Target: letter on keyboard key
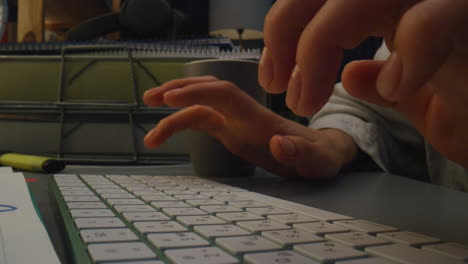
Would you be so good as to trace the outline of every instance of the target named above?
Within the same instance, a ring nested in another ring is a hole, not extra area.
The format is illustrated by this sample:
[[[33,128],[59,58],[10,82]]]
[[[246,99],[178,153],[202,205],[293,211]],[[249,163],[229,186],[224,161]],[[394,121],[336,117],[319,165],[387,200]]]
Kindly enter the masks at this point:
[[[320,242],[324,240],[322,237],[317,236],[310,232],[304,230],[298,229],[287,229],[289,230],[284,230],[272,231],[262,232],[262,236],[267,238],[284,246],[288,245],[297,244],[309,243]]]
[[[367,255],[363,252],[346,246],[331,242],[325,242],[323,243],[318,243],[299,245],[294,245],[294,250],[302,254],[312,258],[322,263],[331,262],[341,260],[360,258]]]
[[[451,258],[428,251],[415,248],[400,244],[391,245],[372,247],[367,248],[364,250],[370,254],[374,255],[394,261],[401,263],[414,264],[453,264],[457,263],[461,264],[462,262]]]
[[[365,247],[372,246],[389,244],[392,243],[388,240],[377,237],[367,234],[363,232],[346,232],[348,233],[326,234],[325,238],[351,247],[361,249]]]
[[[76,226],[80,229],[89,228],[102,228],[121,227],[125,227],[125,225],[119,218],[115,217],[102,217],[98,218],[75,218],[75,222]]]
[[[264,238],[257,236],[244,236],[242,237],[236,237],[220,238],[216,239],[216,244],[221,247],[233,254],[251,253],[253,252],[266,251],[277,250],[281,249],[281,246]]]
[[[159,249],[166,249],[183,248],[205,246],[210,246],[209,242],[194,233],[190,232],[181,232],[177,233],[169,233],[153,234],[149,234],[148,237],[151,243]]]
[[[345,232],[349,231],[349,229],[338,225],[332,224],[325,222],[314,222],[312,223],[308,223],[294,224],[293,227],[296,228],[303,229],[314,233],[318,235],[321,235],[329,233],[334,233]]]
[[[251,233],[237,226],[233,225],[201,225],[199,226],[194,226],[194,231],[198,233],[207,239],[219,237],[238,236],[250,235]]]
[[[206,247],[204,248],[183,249],[169,250],[165,251],[166,256],[173,262],[176,264],[236,264],[240,262],[237,259],[226,253],[220,249],[215,247]]]
[[[260,253],[246,254],[244,258],[248,263],[255,264],[263,264],[283,263],[306,264],[319,264],[319,262],[316,262],[292,251],[273,251],[275,252]]]
[[[122,261],[150,259],[155,259],[157,255],[142,242],[131,242],[129,243],[114,243],[96,244],[92,244],[88,246],[88,250],[94,262],[117,261],[122,260]]]
[[[106,242],[114,242],[131,241],[135,241],[139,240],[137,236],[129,229],[125,228],[120,228],[116,229],[91,229],[81,230],[80,234],[82,238],[85,243]]]
[[[172,232],[176,232],[187,231],[187,228],[186,228],[177,222],[175,221],[152,221],[150,222],[135,222],[134,225],[137,230],[141,233],[145,234],[150,233],[159,233]]]

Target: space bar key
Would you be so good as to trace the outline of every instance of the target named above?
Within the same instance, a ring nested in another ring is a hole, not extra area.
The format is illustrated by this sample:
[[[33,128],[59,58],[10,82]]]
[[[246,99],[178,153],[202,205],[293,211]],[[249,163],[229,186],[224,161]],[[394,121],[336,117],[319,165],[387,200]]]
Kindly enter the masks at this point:
[[[312,217],[325,221],[349,220],[354,218],[335,213],[312,207],[288,201],[270,196],[264,195],[259,193],[251,192],[235,192],[237,196],[241,196],[277,207]]]

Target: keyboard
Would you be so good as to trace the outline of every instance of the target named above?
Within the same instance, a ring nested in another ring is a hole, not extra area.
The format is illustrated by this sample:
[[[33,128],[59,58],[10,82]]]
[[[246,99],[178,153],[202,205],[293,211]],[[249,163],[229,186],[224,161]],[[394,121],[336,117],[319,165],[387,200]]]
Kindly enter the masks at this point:
[[[468,263],[468,246],[441,240],[421,234],[400,230],[396,228],[347,216],[249,191],[197,176],[128,175],[57,174],[51,184],[69,240],[74,263],[105,263],[160,264],[164,263],[187,264],[217,264],[248,263],[257,264],[290,263],[383,264],[394,263],[417,264],[437,264]]]

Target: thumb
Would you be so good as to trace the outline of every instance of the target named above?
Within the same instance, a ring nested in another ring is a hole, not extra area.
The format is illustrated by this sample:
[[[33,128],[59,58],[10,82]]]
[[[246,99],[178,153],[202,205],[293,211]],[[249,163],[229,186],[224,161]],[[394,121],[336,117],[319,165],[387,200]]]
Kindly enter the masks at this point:
[[[333,159],[328,153],[324,145],[322,145],[318,142],[311,142],[299,136],[290,136],[274,135],[270,141],[270,149],[273,157],[281,164],[287,167],[293,168],[299,176],[310,179],[327,179],[336,175],[340,169],[338,161]]]

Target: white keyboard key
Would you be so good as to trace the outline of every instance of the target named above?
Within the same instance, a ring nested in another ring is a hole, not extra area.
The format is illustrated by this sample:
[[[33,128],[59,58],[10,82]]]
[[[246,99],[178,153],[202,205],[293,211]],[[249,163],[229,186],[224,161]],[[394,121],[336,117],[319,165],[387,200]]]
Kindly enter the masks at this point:
[[[175,194],[174,197],[181,200],[195,200],[206,199],[207,197],[202,195],[192,194]]]
[[[248,201],[242,201],[228,202],[229,205],[231,205],[242,208],[249,208],[266,207],[271,207],[271,205],[256,201],[250,200]]]
[[[241,221],[254,220],[264,220],[265,218],[259,215],[254,214],[249,212],[236,212],[232,213],[217,213],[216,216],[217,216],[231,222]]]
[[[106,262],[106,264],[165,264],[164,262],[155,260],[150,260],[146,261],[137,261],[125,262],[127,261],[123,262]]]
[[[216,213],[233,212],[243,212],[243,210],[241,208],[230,205],[209,205],[205,206],[200,206],[199,208],[209,213]]]
[[[65,202],[97,202],[102,201],[96,196],[78,196],[74,195],[70,196],[66,195],[68,196],[63,196]]]
[[[199,200],[185,200],[185,202],[193,206],[213,205],[223,205],[224,203],[224,202],[212,199],[201,199]]]
[[[94,189],[122,189],[121,187],[116,184],[112,183],[99,183],[95,184],[90,184],[90,186]]]
[[[70,210],[70,214],[71,214],[73,218],[82,217],[102,217],[115,216],[115,214],[109,209],[74,209]]]
[[[166,256],[175,264],[236,264],[240,262],[237,259],[226,253],[220,249],[215,247],[203,247],[205,248],[182,249],[169,250],[165,251]]]
[[[149,241],[156,247],[159,249],[166,249],[185,248],[189,247],[210,246],[209,242],[194,233],[190,232],[181,232],[179,233],[170,233],[154,234],[150,234],[147,236]]]
[[[391,245],[372,247],[367,248],[364,250],[370,254],[384,258],[393,261],[400,263],[411,264],[453,264],[462,262],[449,257],[425,250],[423,250],[401,244],[394,244]]]
[[[107,199],[107,201],[111,206],[120,205],[143,205],[145,204],[142,200],[138,199]]]
[[[80,190],[78,191],[64,190],[60,192],[62,193],[61,194],[65,196],[94,196],[94,193],[90,190]]]
[[[300,214],[295,213],[293,214],[286,214],[274,215],[268,216],[268,219],[274,220],[285,224],[307,223],[310,222],[317,222],[320,220],[319,219],[307,216]]]
[[[194,207],[185,208],[181,207],[183,208],[165,208],[164,207],[163,212],[169,215],[174,217],[177,216],[186,216],[203,215],[207,215],[207,213],[206,212]]]
[[[86,185],[80,181],[81,182],[76,181],[78,182],[63,182],[59,184],[59,183],[56,184],[60,187],[86,187]]]
[[[323,238],[315,235],[311,232],[299,229],[287,229],[289,230],[268,231],[260,233],[262,236],[271,240],[283,246],[286,246],[294,244],[307,243],[311,243],[320,242],[324,240]]]
[[[160,212],[125,212],[122,214],[125,219],[130,222],[141,221],[161,221],[170,220],[170,217]]]
[[[132,242],[128,243],[114,243],[96,244],[92,244],[88,246],[88,250],[94,262],[128,260],[135,260],[152,259],[156,258],[156,254],[147,246],[142,242]]]
[[[238,236],[242,236],[249,235],[252,233],[235,225],[205,225],[203,226],[194,226],[194,231],[206,238],[208,239],[220,237]]]
[[[75,223],[78,228],[78,229],[95,228],[104,228],[121,227],[125,227],[125,225],[119,218],[115,217],[102,217],[98,218],[75,218]]]
[[[266,251],[277,250],[281,249],[281,246],[277,244],[259,236],[243,236],[239,237],[232,237],[218,238],[215,240],[217,245],[223,248],[229,252],[233,254],[240,254],[252,252]]]
[[[138,241],[139,239],[130,229],[124,228],[119,228],[117,229],[91,229],[81,230],[80,233],[81,237],[85,243],[108,242],[113,242],[134,241]]]
[[[189,190],[185,190],[181,189],[179,190],[164,190],[165,193],[175,195],[177,194],[182,195],[193,195],[198,193]]]
[[[412,246],[420,246],[426,244],[430,244],[435,243],[440,241],[440,239],[435,238],[415,233],[411,232],[403,231],[400,231],[396,232],[389,232],[378,234],[376,236],[381,237],[397,243],[401,243]]]
[[[143,191],[137,191],[133,192],[133,194],[139,197],[148,196],[167,196],[167,194],[163,192],[156,190],[148,191],[150,190],[147,190]]]
[[[62,191],[89,191],[91,190],[87,187],[65,187],[67,186],[62,187],[58,186],[59,190]]]
[[[274,207],[266,207],[262,208],[247,208],[246,210],[253,213],[264,216],[282,214],[287,214],[291,213],[291,211]]]
[[[102,202],[68,202],[66,206],[70,209],[102,209],[109,208]]]
[[[179,200],[169,195],[144,195],[140,197],[142,198],[141,199],[147,202],[160,201],[175,201]]]
[[[250,199],[248,198],[236,195],[227,195],[222,193],[220,195],[216,194],[213,194],[213,199],[220,201],[226,202],[243,201],[249,201]]]
[[[111,188],[99,189],[95,189],[95,190],[98,194],[113,193],[119,193],[124,194],[129,192],[125,190],[120,188],[120,187],[116,188]]]
[[[254,232],[268,231],[275,230],[279,230],[290,229],[291,227],[287,225],[277,222],[270,220],[257,220],[253,221],[243,221],[237,222],[237,225],[249,231]]]
[[[326,239],[340,243],[350,247],[361,249],[370,246],[374,246],[381,245],[390,244],[391,242],[385,239],[373,236],[363,232],[351,232],[347,233],[343,233],[331,234],[324,235]]]
[[[441,254],[452,257],[456,259],[462,260],[466,262],[468,262],[468,247],[467,245],[463,245],[456,243],[451,242],[449,243],[445,243],[425,246],[421,247],[425,250],[429,250],[435,253]]]
[[[127,212],[152,212],[157,211],[154,207],[147,205],[117,205],[113,207],[115,208],[114,209],[120,213]]]
[[[105,199],[124,199],[135,198],[135,196],[129,193],[113,194],[106,194],[108,193],[100,195]]]
[[[375,223],[369,221],[361,220],[349,220],[345,221],[335,221],[332,223],[346,227],[352,230],[359,231],[371,234],[386,232],[396,231],[399,229],[391,227]]]
[[[188,229],[180,224],[174,221],[152,221],[150,222],[136,222],[134,223],[134,227],[141,233],[145,234],[150,233],[158,233],[177,232],[188,231]]]
[[[293,227],[296,228],[303,229],[314,233],[318,235],[322,235],[330,233],[334,233],[345,232],[349,231],[349,228],[333,224],[326,222],[313,222],[315,223],[310,223],[294,224]]]
[[[331,212],[319,209],[288,201],[265,195],[259,193],[251,192],[236,192],[236,194],[242,196],[268,204],[273,205],[271,206],[280,208],[313,217],[325,221],[344,220],[353,219],[350,217]]]
[[[226,224],[226,221],[219,218],[215,216],[209,215],[199,215],[195,216],[179,216],[175,219],[179,222],[188,227],[191,227],[197,225],[205,225],[222,224]]]
[[[348,259],[353,259],[367,256],[364,252],[336,243],[332,242],[325,242],[323,243],[318,243],[298,245],[294,245],[294,250],[302,254],[312,258],[322,263],[330,262]]]
[[[339,261],[334,264],[395,264],[395,263],[381,258],[371,257],[372,258],[359,259],[353,260]]]
[[[189,205],[182,201],[163,201],[159,202],[151,202],[151,205],[159,209],[166,208],[187,207],[186,208],[192,207]]]
[[[284,263],[293,264],[319,264],[319,263],[303,256],[295,252],[291,251],[274,251],[274,252],[246,254],[244,258],[247,263],[252,264],[272,264],[276,263],[280,264]]]

